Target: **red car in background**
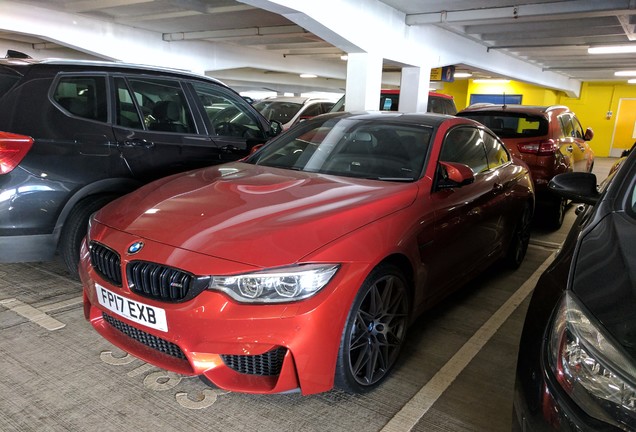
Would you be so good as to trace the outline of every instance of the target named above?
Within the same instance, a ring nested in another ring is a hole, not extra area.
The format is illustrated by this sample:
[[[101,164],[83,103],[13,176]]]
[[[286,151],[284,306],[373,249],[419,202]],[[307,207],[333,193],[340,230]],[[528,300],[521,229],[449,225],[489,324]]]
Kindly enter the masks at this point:
[[[150,184],[106,206],[93,216],[82,249],[80,273],[84,288],[84,314],[95,329],[116,346],[156,366],[187,375],[203,375],[218,387],[241,392],[276,393],[299,389],[304,395],[326,391],[335,386],[349,392],[364,392],[377,386],[390,373],[404,344],[407,327],[421,313],[490,265],[519,266],[525,255],[534,203],[533,185],[525,165],[515,162],[498,138],[479,123],[467,119],[425,114],[373,113],[357,114],[326,114],[299,124],[244,160],[167,177]]]
[[[428,98],[427,112],[451,115],[456,115],[457,109],[454,100],[452,96],[436,92],[429,91]],[[383,111],[398,111],[400,91],[399,89],[381,89],[380,105],[379,109]]]
[[[544,214],[547,224],[553,228],[559,228],[563,221],[567,200],[550,192],[548,188],[549,181],[557,174],[574,171],[591,172],[593,167],[594,155],[588,143],[593,137],[593,131],[589,128],[585,131],[575,114],[563,105],[543,106],[476,104],[461,111],[457,115],[475,120],[487,126],[501,138],[510,152],[521,159],[529,166],[536,190],[538,207]]]
[[[428,99],[427,112],[440,114],[455,115],[457,111],[453,96],[430,91],[429,90]],[[383,89],[381,92],[379,108],[380,111],[398,111],[400,93],[400,89]],[[330,112],[340,112],[345,111],[345,96],[342,96],[331,109]]]

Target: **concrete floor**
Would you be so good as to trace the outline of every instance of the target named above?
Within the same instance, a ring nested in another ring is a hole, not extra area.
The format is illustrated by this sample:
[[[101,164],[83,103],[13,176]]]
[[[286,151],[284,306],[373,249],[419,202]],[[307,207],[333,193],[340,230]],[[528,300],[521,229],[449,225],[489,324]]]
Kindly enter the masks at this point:
[[[80,284],[67,277],[61,263],[0,264],[0,356],[2,367],[0,385],[0,430],[5,431],[300,431],[510,431],[511,405],[518,341],[530,293],[538,276],[562,241],[574,219],[574,206],[569,207],[564,225],[559,231],[550,232],[535,228],[526,260],[518,271],[489,271],[418,320],[410,330],[407,343],[397,367],[387,381],[376,390],[364,395],[351,395],[336,391],[306,397],[296,394],[262,396],[233,393],[208,387],[199,379],[166,372],[125,354],[101,338],[83,318]],[[614,160],[603,159],[596,162],[595,171],[601,180]]]

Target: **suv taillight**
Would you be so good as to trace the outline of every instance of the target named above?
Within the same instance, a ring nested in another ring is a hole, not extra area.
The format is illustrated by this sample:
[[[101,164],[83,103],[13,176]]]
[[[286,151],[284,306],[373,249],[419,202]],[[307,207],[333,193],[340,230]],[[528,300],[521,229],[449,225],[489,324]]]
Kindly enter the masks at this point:
[[[11,172],[22,160],[31,148],[33,143],[32,137],[4,132],[0,132],[0,174],[5,174]]]
[[[555,154],[559,149],[559,144],[552,139],[543,141],[530,143],[526,143],[518,144],[517,147],[520,153],[524,153],[535,154],[539,156],[549,156]]]

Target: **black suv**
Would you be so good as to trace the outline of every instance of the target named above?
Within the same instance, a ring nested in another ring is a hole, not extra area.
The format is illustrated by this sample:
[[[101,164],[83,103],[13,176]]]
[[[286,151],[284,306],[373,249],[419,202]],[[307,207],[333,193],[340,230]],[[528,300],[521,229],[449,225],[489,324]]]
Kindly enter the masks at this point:
[[[149,181],[174,173],[242,158],[255,146],[280,133],[280,123],[270,123],[238,94],[217,80],[181,71],[107,62],[41,61],[7,58],[0,61],[0,262],[46,261],[54,258],[56,251],[62,256],[72,275],[76,275],[80,242],[86,231],[88,217],[103,205]]]

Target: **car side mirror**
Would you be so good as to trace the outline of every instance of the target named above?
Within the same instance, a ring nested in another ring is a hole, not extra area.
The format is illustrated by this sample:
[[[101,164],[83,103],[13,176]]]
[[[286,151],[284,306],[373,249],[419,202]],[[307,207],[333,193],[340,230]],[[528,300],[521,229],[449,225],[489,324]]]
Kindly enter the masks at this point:
[[[439,180],[436,186],[440,189],[445,189],[459,187],[473,183],[475,179],[474,174],[471,168],[464,164],[453,162],[447,162],[439,161],[439,173],[440,171]]]
[[[584,135],[584,139],[585,141],[589,141],[593,139],[594,135],[594,133],[592,129],[591,128],[587,128],[585,133]]]
[[[278,136],[283,130],[283,128],[282,123],[276,120],[270,120],[270,123],[269,136],[272,137]]]
[[[600,195],[597,189],[597,179],[594,174],[581,172],[570,172],[557,175],[551,179],[548,185],[549,190],[561,197],[572,200],[574,202],[594,205],[599,200]]]

